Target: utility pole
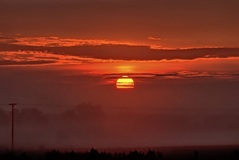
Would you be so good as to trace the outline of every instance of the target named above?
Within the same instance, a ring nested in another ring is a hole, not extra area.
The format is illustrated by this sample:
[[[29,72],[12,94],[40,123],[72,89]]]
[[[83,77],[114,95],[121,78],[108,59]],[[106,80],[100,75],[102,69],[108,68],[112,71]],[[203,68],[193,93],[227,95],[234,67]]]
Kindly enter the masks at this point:
[[[11,139],[11,149],[13,153],[14,150],[14,106],[18,104],[15,103],[11,103],[9,104],[12,108],[12,126]]]

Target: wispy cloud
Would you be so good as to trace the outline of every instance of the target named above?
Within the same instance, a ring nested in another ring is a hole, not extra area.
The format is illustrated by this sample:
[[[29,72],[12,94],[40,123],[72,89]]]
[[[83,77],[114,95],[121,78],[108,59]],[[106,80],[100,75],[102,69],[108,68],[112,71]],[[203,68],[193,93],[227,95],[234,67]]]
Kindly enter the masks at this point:
[[[2,43],[11,44],[16,42],[15,38],[7,37],[2,34],[1,33],[0,31],[0,43]]]
[[[91,58],[85,58],[77,56],[63,55],[59,55],[51,53],[44,52],[28,51],[14,51],[16,52],[10,51],[12,52],[0,52],[0,66],[3,65],[33,65],[52,64],[80,64],[89,62],[96,61],[95,59]]]
[[[138,79],[154,79],[158,78],[163,79],[196,79],[207,78],[226,79],[239,79],[239,73],[235,73],[219,72],[213,72],[201,71],[203,72],[197,71],[181,71],[177,72],[173,72],[157,73],[119,73],[105,74],[104,77],[104,79],[117,79],[121,77],[123,76],[121,75],[126,75],[137,80]],[[114,80],[113,82],[115,82]]]
[[[111,40],[101,39],[76,39],[68,38],[50,37],[23,37],[21,38],[14,38],[15,42],[11,43],[13,44],[22,45],[33,46],[58,47],[63,47],[78,46],[91,45],[89,46],[106,45],[122,45],[137,46],[144,45],[142,44],[133,43],[127,42],[123,42]]]
[[[163,40],[159,37],[149,36],[148,39],[151,40],[156,41],[160,41]]]

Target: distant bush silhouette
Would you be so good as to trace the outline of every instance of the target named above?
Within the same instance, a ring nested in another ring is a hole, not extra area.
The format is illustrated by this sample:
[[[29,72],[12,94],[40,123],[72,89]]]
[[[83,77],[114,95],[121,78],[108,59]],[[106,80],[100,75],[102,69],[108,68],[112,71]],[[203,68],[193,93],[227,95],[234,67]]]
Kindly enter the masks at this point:
[[[68,152],[62,152],[55,150],[48,151],[44,153],[18,152],[13,153],[9,152],[0,152],[0,160],[163,160],[163,154],[159,152],[156,152],[152,150],[148,150],[147,152],[140,152],[136,150],[127,153],[123,152],[116,153],[100,152],[93,148],[89,151],[85,152],[76,152],[72,151]],[[193,151],[193,157],[179,157],[174,155],[172,151],[174,158],[170,158],[166,156],[165,160],[166,159],[173,160],[185,159],[183,160],[204,160],[209,158],[202,158],[201,155],[199,159],[199,156],[198,151]],[[231,156],[227,157],[222,157],[218,156],[218,160],[239,160],[239,157],[238,150],[235,150],[231,152]]]
[[[35,154],[23,152],[24,153],[14,153],[8,152],[0,153],[0,159],[3,160],[161,160],[162,158],[162,154],[158,152],[157,153],[151,150],[150,149],[147,153],[139,152],[137,150],[129,152],[130,153],[114,153],[100,152],[93,148],[90,151],[86,152],[76,152],[72,151],[70,152],[61,152],[56,150],[48,151],[43,154]]]
[[[235,150],[233,156],[233,160],[239,160],[239,155],[238,150]]]
[[[196,151],[194,151],[194,160],[198,160],[198,152]]]

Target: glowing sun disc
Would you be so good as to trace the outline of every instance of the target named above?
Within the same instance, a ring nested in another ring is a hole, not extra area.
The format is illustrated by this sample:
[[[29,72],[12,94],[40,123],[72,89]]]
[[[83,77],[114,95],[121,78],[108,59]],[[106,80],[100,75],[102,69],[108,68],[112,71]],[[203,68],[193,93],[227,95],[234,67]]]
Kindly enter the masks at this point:
[[[116,87],[117,89],[121,89],[134,88],[134,80],[131,78],[127,76],[122,76],[122,77],[117,79],[116,83]]]

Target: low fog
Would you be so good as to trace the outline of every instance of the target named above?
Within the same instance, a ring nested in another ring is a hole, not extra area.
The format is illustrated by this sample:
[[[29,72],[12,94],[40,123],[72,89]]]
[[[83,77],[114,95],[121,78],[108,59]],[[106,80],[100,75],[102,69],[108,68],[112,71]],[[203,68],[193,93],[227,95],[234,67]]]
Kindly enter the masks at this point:
[[[78,149],[83,148],[146,147],[169,146],[194,145],[216,145],[239,144],[239,130],[238,126],[239,120],[238,100],[239,87],[237,78],[223,77],[191,77],[185,78],[175,77],[173,78],[158,76],[151,78],[135,78],[135,88],[127,90],[117,90],[114,84],[109,84],[101,83],[107,80],[104,76],[83,74],[76,70],[69,70],[62,68],[58,70],[53,68],[45,70],[39,70],[30,67],[14,68],[1,68],[0,91],[0,148],[10,148],[11,142],[11,109],[8,104],[14,102],[18,103],[15,108],[15,145],[16,149]]]
[[[205,112],[205,109],[200,111],[193,112],[193,110],[162,110],[159,112],[150,111],[146,112],[135,111],[124,109],[109,112],[105,112],[102,106],[84,103],[72,108],[66,110],[60,113],[47,113],[35,108],[29,108],[15,109],[15,147],[18,149],[49,149],[53,148],[62,149],[78,149],[94,147],[98,148],[131,147],[151,147],[177,145],[198,145],[221,144],[234,144],[238,143],[239,130],[237,125],[239,121],[239,118],[235,112],[225,113],[222,111]],[[10,110],[6,110],[0,109],[0,122],[1,128],[0,137],[0,143],[2,148],[10,148],[11,132],[11,114]]]

